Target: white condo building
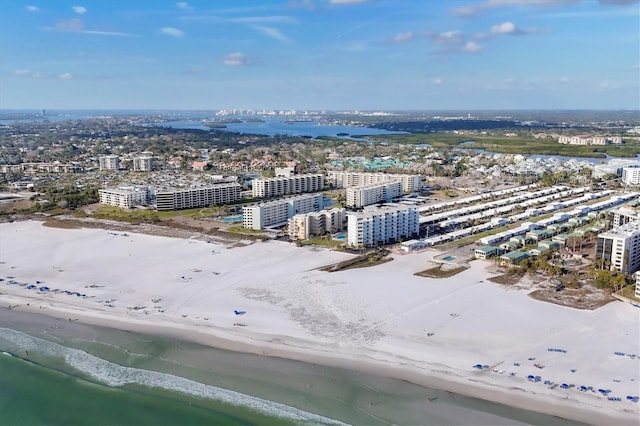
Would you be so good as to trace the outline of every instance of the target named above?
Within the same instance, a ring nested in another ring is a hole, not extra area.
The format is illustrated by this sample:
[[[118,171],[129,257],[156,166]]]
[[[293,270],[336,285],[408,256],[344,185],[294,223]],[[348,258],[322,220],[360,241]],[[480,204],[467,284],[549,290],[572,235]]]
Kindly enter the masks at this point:
[[[338,171],[328,171],[328,181],[337,188],[346,188],[390,181],[400,181],[402,184],[402,189],[404,193],[416,192],[421,188],[422,180],[420,175],[400,174],[377,173]]]
[[[373,209],[366,209],[365,211],[352,213],[347,214],[347,242],[349,246],[356,247],[369,247],[381,244],[387,244],[397,242],[401,240],[413,238],[419,234],[419,213],[415,207],[403,206],[382,206],[384,207]]]
[[[352,208],[358,208],[382,202],[391,202],[393,198],[396,198],[401,196],[403,192],[402,183],[399,181],[391,181],[389,182],[384,182],[358,186],[354,187],[348,187],[346,190],[346,206]]]
[[[346,226],[346,211],[342,208],[332,208],[334,209],[325,210],[303,214],[298,214],[292,217],[288,221],[288,233],[291,240],[306,240],[313,236],[322,235],[326,233],[334,233],[344,230]]]
[[[613,227],[618,227],[632,221],[640,221],[640,211],[630,206],[624,206],[611,212],[611,221]]]
[[[140,156],[138,157],[134,157],[133,160],[133,170],[136,171],[144,172],[151,171],[153,166],[152,156]]]
[[[321,191],[324,187],[324,176],[321,174],[303,174],[299,175],[285,176],[271,178],[255,179],[252,182],[252,196],[255,198],[261,198],[309,192],[316,192]]]
[[[100,203],[117,207],[122,208],[130,209],[137,205],[146,206],[152,202],[154,195],[153,187],[147,186],[131,185],[129,186],[123,186],[115,188],[108,188],[99,190]]]
[[[632,185],[640,185],[640,167],[624,167],[622,170],[622,180],[625,184]]]
[[[609,262],[610,270],[616,270],[623,273],[629,273],[637,271],[640,267],[640,222],[632,221],[623,225],[598,235],[596,247],[596,259],[602,259]]]
[[[248,229],[259,230],[269,227],[274,227],[283,226],[288,223],[288,219],[298,214],[321,211],[324,207],[324,196],[321,194],[308,194],[277,200],[267,202],[256,205],[243,207],[243,227]]]
[[[224,183],[203,187],[184,189],[158,191],[156,195],[156,207],[158,211],[175,210],[204,207],[215,205],[231,204],[241,200],[241,185],[237,183]]]
[[[99,168],[101,171],[106,170],[118,170],[119,168],[119,157],[115,155],[106,155],[108,156],[103,156],[99,157]]]

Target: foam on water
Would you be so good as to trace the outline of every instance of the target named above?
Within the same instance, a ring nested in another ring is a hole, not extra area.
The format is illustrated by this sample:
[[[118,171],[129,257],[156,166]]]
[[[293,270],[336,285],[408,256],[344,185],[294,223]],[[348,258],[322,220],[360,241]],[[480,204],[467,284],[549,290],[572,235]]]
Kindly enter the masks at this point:
[[[111,387],[117,387],[129,384],[134,384],[166,389],[197,397],[206,398],[237,406],[247,407],[261,413],[282,418],[309,423],[339,425],[345,425],[345,423],[279,403],[202,383],[171,374],[123,366],[111,362],[92,355],[84,351],[67,347],[14,330],[4,328],[0,328],[0,339],[10,342],[25,350],[63,359],[71,367]]]

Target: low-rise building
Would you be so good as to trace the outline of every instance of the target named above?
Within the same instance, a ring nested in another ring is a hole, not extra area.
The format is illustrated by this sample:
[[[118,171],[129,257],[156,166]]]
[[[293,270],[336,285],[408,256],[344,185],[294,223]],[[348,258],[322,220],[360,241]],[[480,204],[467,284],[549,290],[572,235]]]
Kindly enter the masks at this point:
[[[508,265],[517,265],[524,260],[528,259],[530,256],[529,254],[521,251],[511,251],[513,252],[506,253],[500,256],[501,263]]]
[[[485,260],[493,256],[495,256],[499,254],[499,248],[494,246],[486,245],[487,246],[482,246],[478,247],[474,250],[474,254],[477,259],[481,259]]]

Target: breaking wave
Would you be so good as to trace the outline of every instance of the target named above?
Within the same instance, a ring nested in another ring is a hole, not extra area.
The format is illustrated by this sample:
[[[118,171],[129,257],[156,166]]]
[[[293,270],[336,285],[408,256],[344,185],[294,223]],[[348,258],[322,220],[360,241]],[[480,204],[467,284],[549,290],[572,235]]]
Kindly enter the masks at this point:
[[[170,390],[197,397],[206,398],[237,406],[245,407],[264,414],[306,423],[317,424],[345,425],[346,423],[305,411],[283,404],[198,382],[171,374],[123,366],[114,363],[100,358],[78,349],[70,348],[11,329],[0,328],[0,338],[10,342],[27,351],[63,359],[69,366],[94,379],[111,387],[118,387],[129,384],[134,384]]]

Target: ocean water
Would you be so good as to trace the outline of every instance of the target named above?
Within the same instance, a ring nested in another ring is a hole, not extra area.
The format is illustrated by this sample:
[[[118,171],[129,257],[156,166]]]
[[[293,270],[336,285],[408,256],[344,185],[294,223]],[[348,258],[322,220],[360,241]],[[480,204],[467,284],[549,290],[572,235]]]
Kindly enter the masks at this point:
[[[579,424],[554,417],[424,387],[404,381],[278,358],[225,351],[165,337],[140,335],[131,332],[91,326],[65,320],[0,308],[0,425],[58,424],[179,425],[213,424],[238,425],[335,424],[377,425],[400,424],[422,425],[483,424],[507,425],[520,424]]]

